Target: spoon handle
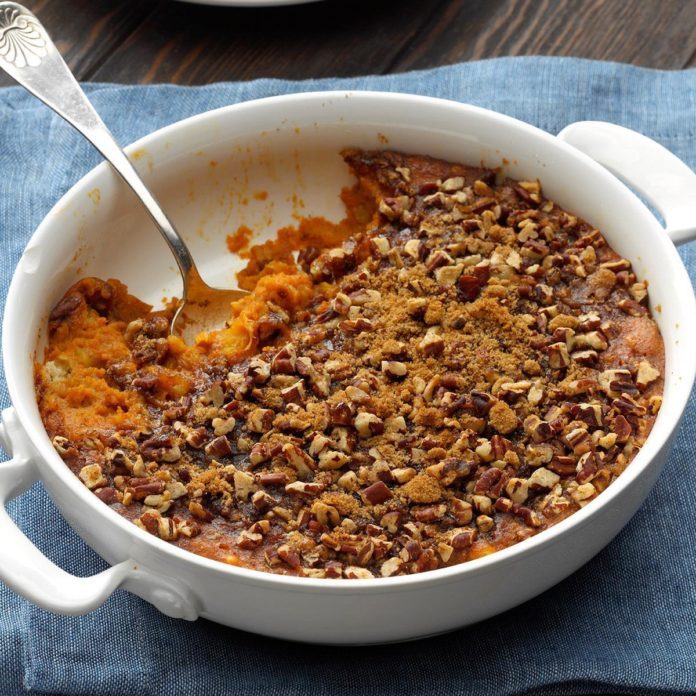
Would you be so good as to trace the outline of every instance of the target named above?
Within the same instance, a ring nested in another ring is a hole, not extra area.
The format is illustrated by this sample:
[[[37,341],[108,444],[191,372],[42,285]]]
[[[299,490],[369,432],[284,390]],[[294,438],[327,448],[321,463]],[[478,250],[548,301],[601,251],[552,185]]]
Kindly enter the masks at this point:
[[[87,98],[43,26],[35,16],[23,6],[13,2],[0,2],[0,67],[22,86],[68,122],[91,142],[140,199],[167,242],[182,273],[185,292],[189,277],[198,275],[193,259],[185,243],[154,197],[142,181],[135,169]]]

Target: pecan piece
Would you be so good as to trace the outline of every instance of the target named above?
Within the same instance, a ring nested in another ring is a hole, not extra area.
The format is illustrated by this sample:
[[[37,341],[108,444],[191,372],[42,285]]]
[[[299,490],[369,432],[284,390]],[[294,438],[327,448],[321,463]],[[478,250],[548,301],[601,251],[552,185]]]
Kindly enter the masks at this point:
[[[83,297],[78,293],[73,293],[62,298],[54,307],[49,316],[49,321],[53,322],[62,321],[77,310],[83,303]]]
[[[247,472],[241,471],[235,471],[233,475],[233,479],[236,497],[242,501],[246,501],[256,489],[255,480],[253,475]]]
[[[548,346],[546,350],[549,357],[549,365],[555,369],[562,369],[568,367],[570,364],[570,358],[566,342],[558,342]]]
[[[620,394],[622,395],[611,402],[612,407],[617,411],[627,416],[631,416],[640,417],[646,415],[646,408],[639,404],[627,394]]]
[[[641,390],[645,389],[648,385],[656,380],[660,377],[660,372],[647,361],[638,362],[636,380],[636,386]]]
[[[575,458],[568,456],[554,456],[548,465],[547,468],[555,473],[559,474],[561,476],[569,476],[576,473],[576,463]]]
[[[541,466],[534,471],[527,481],[529,488],[533,490],[540,489],[552,489],[560,479],[559,475],[552,471]]]
[[[426,269],[431,273],[440,267],[452,265],[454,264],[454,260],[448,253],[441,249],[437,249],[430,253],[425,263]]]
[[[275,374],[287,374],[291,375],[295,373],[295,368],[297,356],[296,349],[292,343],[288,343],[274,356],[271,362],[271,372]]]
[[[323,450],[319,455],[319,469],[323,471],[328,470],[336,470],[341,468],[347,464],[350,460],[349,456],[339,451],[331,450]]]
[[[147,459],[169,462],[177,461],[181,456],[180,450],[170,433],[164,433],[152,437],[144,441],[140,447],[140,451],[143,457]]]
[[[158,510],[149,510],[135,520],[135,524],[139,526],[155,536],[167,541],[173,541],[177,539],[178,535],[178,530],[175,521],[170,518],[163,517]]]
[[[378,481],[359,492],[361,496],[366,503],[372,505],[378,505],[393,497],[393,495],[389,488],[382,481]]]
[[[282,447],[278,444],[270,444],[266,442],[261,442],[253,445],[249,453],[249,461],[251,466],[254,467],[271,459],[271,458],[280,454]]]
[[[624,393],[637,393],[638,389],[633,382],[633,378],[630,370],[623,368],[606,370],[598,375],[598,379],[601,389],[605,391],[609,397],[617,397]]]
[[[266,487],[277,487],[286,485],[287,481],[287,475],[281,472],[274,472],[270,473],[260,474],[258,478],[260,484]]]
[[[248,415],[246,421],[246,426],[249,431],[259,433],[264,433],[270,430],[276,413],[272,409],[255,408]]]
[[[474,493],[488,493],[491,488],[503,477],[503,471],[494,467],[491,467],[482,473],[476,482],[474,489]]]
[[[445,346],[444,339],[439,334],[439,329],[436,327],[432,327],[427,330],[425,335],[418,345],[418,349],[426,356],[435,356],[440,355],[443,351]]]
[[[287,544],[282,544],[275,550],[280,559],[293,569],[297,569],[301,567],[301,562],[299,554]]]
[[[131,495],[134,500],[143,500],[151,495],[154,496],[161,494],[165,489],[165,482],[158,480],[153,480],[141,483],[134,483],[138,480],[131,480],[132,490]]]
[[[381,418],[371,413],[365,412],[361,412],[355,417],[354,424],[360,438],[369,438],[384,433],[384,423]]]
[[[232,453],[232,450],[229,441],[225,435],[221,435],[208,443],[204,449],[205,453],[209,456],[216,459],[228,456]]]
[[[282,452],[285,456],[289,464],[298,472],[298,476],[303,479],[309,478],[317,467],[316,463],[312,457],[295,444],[289,443],[282,446]]]
[[[381,371],[388,377],[395,380],[401,379],[406,376],[408,369],[405,363],[396,361],[385,361],[381,361]]]
[[[391,557],[382,564],[380,568],[380,574],[384,577],[391,577],[396,575],[400,572],[403,567],[404,563],[402,559],[398,557]]]
[[[373,322],[363,317],[358,317],[357,319],[351,320],[345,320],[340,323],[340,327],[343,332],[347,334],[356,335],[365,332],[371,332],[374,328]]]
[[[287,403],[294,403],[300,405],[304,404],[305,396],[304,384],[302,380],[299,380],[288,387],[281,390],[281,398]]]
[[[85,486],[91,490],[100,487],[105,486],[107,482],[103,475],[101,467],[97,463],[91,464],[82,467],[79,473],[79,477],[85,485]]]
[[[311,482],[295,481],[297,482],[290,483],[285,486],[286,493],[298,495],[303,495],[312,497],[320,494],[324,489],[323,485],[315,482]]]
[[[449,539],[450,545],[456,550],[461,550],[469,548],[473,543],[477,536],[477,530],[472,528],[468,528],[464,529],[455,529]]]
[[[95,490],[95,494],[100,500],[108,505],[110,505],[116,502],[119,502],[121,498],[121,494],[113,487],[103,487]]]
[[[344,401],[340,401],[336,403],[331,403],[327,405],[329,421],[331,425],[345,426],[352,425],[353,419],[353,412],[350,404]]]
[[[458,279],[457,282],[459,294],[465,301],[473,301],[478,297],[481,291],[482,287],[485,283],[478,276],[469,274],[461,274]]]
[[[577,470],[576,481],[581,484],[583,484],[591,480],[597,472],[598,468],[597,456],[594,452],[588,451],[579,458],[576,469]]]
[[[240,548],[249,550],[258,547],[263,542],[263,536],[259,533],[255,533],[244,529],[237,538],[236,542],[238,547]]]

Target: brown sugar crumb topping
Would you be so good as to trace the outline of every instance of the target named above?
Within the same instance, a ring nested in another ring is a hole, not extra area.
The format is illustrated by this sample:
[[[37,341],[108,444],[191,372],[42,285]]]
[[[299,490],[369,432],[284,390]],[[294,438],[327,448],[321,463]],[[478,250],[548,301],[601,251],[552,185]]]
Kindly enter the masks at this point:
[[[230,329],[189,349],[167,335],[167,320],[126,295],[121,284],[88,279],[73,287],[52,312],[47,362],[37,366],[37,392],[42,416],[57,451],[90,491],[146,531],[192,551],[233,564],[274,572],[324,578],[373,578],[421,572],[477,558],[526,539],[587,505],[623,471],[646,439],[661,403],[665,348],[648,308],[647,284],[637,279],[629,263],[611,250],[598,230],[544,198],[539,182],[507,180],[493,171],[392,152],[346,151],[344,157],[356,176],[361,223],[335,247],[304,246],[295,269],[285,241],[280,271],[295,282],[300,300],[279,307],[272,255],[253,252],[246,277],[264,278],[264,302],[236,308],[254,348],[231,352]]]

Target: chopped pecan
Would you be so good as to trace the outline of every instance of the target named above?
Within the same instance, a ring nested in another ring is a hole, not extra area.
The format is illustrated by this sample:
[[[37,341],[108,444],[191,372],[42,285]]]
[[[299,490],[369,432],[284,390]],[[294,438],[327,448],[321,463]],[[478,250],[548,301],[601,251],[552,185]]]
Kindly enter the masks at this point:
[[[425,262],[426,268],[430,273],[441,267],[452,265],[454,264],[454,260],[448,253],[441,249],[437,249],[430,254]]]
[[[83,303],[83,297],[78,293],[68,294],[57,303],[49,315],[49,321],[53,322],[62,321],[75,312]]]
[[[363,317],[359,317],[353,320],[345,320],[340,323],[340,328],[347,334],[354,334],[356,335],[367,331],[368,332],[374,329],[373,323],[369,320]]]
[[[419,350],[426,356],[435,356],[440,355],[443,351],[445,346],[444,339],[439,334],[439,329],[436,327],[430,327],[423,338],[418,345]]]
[[[382,419],[372,413],[366,412],[362,412],[357,414],[354,421],[354,425],[358,434],[362,438],[369,438],[384,433],[384,423]]]
[[[145,459],[171,462],[176,461],[181,457],[181,452],[170,433],[163,433],[147,439],[140,445],[140,452]]]
[[[624,393],[619,397],[615,399],[611,402],[612,407],[617,411],[627,416],[644,416],[646,413],[646,408],[642,406],[633,399],[627,394]]]
[[[401,379],[407,375],[408,369],[405,363],[396,361],[385,361],[387,360],[381,362],[381,371],[387,376],[392,379]]]
[[[528,496],[529,484],[527,480],[515,477],[512,477],[507,484],[505,490],[510,499],[517,504],[521,504],[525,502]]]
[[[401,558],[397,557],[391,557],[382,563],[380,570],[380,574],[384,577],[391,577],[399,574],[402,569],[404,562]]]
[[[226,436],[222,435],[207,443],[204,449],[205,453],[210,457],[218,459],[230,455],[232,451],[229,441]]]
[[[266,487],[275,487],[284,486],[287,482],[287,475],[281,472],[268,473],[260,474],[258,478],[260,484]]]
[[[638,389],[633,380],[630,370],[623,368],[606,370],[598,375],[599,386],[610,396],[614,397],[619,396],[623,393],[637,393]]]
[[[543,467],[541,467],[534,470],[534,471],[527,481],[528,487],[533,490],[541,488],[551,489],[560,480],[560,476],[554,472]]]
[[[149,496],[161,494],[165,489],[165,482],[158,480],[147,480],[141,483],[136,480],[131,480],[131,495],[134,500],[143,500]]]
[[[113,487],[103,487],[94,491],[96,496],[103,502],[108,505],[110,505],[116,502],[120,502],[122,499],[122,495]]]
[[[473,301],[478,297],[485,282],[478,276],[470,274],[461,274],[457,280],[458,290],[461,297],[466,301]]]
[[[100,487],[105,486],[107,482],[104,476],[100,465],[95,463],[96,464],[90,464],[82,467],[79,473],[79,477],[90,490]]]
[[[253,475],[247,472],[241,471],[234,471],[233,478],[236,497],[242,501],[246,501],[256,489],[255,480]]]
[[[244,530],[238,535],[236,544],[243,549],[252,549],[258,547],[263,542],[263,537],[261,534],[248,531],[249,530]]]
[[[329,422],[333,425],[352,425],[353,419],[353,411],[350,404],[344,401],[340,401],[328,404],[328,414]]]
[[[393,497],[392,493],[386,485],[382,481],[378,481],[359,492],[365,502],[371,505],[378,505]]]
[[[277,547],[276,552],[280,559],[293,569],[299,569],[301,566],[301,561],[300,556],[295,549],[291,548],[288,544],[283,544]]]
[[[271,364],[271,372],[278,374],[294,374],[297,356],[295,346],[291,343],[287,343],[273,358]]]
[[[559,342],[550,345],[546,348],[549,358],[549,365],[555,369],[562,369],[568,367],[570,364],[570,358],[567,346],[565,342]]]
[[[530,435],[534,442],[539,443],[549,440],[554,436],[554,431],[549,423],[543,420],[536,415],[530,415],[524,420],[523,425],[525,432]]]
[[[635,382],[637,387],[641,390],[645,389],[648,385],[657,380],[660,376],[660,372],[647,361],[644,360],[638,363],[637,369],[637,373]]]
[[[601,427],[603,423],[603,417],[601,405],[598,403],[579,403],[573,414],[577,419],[581,420],[591,427]]]
[[[272,409],[254,408],[248,415],[246,421],[246,428],[252,432],[259,433],[264,433],[271,429],[275,413]]]
[[[472,528],[467,528],[465,529],[456,529],[451,532],[451,536],[449,538],[450,545],[456,550],[461,550],[469,548],[477,538],[477,530]]]
[[[576,469],[577,473],[576,480],[581,484],[591,481],[598,469],[597,455],[592,451],[588,451],[579,458]]]
[[[305,452],[295,444],[288,443],[282,446],[282,451],[288,462],[297,472],[299,477],[303,479],[310,478],[317,465],[310,455]]]
[[[298,495],[303,495],[312,497],[318,495],[324,490],[324,486],[322,484],[311,482],[295,481],[297,482],[290,483],[285,486],[286,493]]]
[[[319,455],[319,469],[323,471],[330,471],[339,469],[346,465],[350,461],[350,457],[345,453],[333,450],[323,450]]]
[[[299,380],[286,388],[281,389],[281,398],[287,403],[304,404],[305,398],[305,392],[303,380]]]
[[[561,476],[565,476],[574,475],[576,471],[576,461],[574,457],[568,456],[554,456],[548,465],[547,468],[555,473],[559,474]]]

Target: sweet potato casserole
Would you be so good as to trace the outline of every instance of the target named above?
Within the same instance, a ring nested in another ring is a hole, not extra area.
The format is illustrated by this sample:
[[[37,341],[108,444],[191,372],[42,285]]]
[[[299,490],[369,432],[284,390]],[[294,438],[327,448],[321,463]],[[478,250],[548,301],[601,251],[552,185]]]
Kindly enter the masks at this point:
[[[191,347],[168,333],[168,312],[153,312],[116,280],[83,279],[71,288],[51,313],[45,362],[36,366],[36,388],[42,418],[55,447],[68,466],[98,498],[147,532],[203,556],[258,570],[322,578],[373,578],[421,572],[481,557],[534,535],[587,505],[620,475],[645,441],[660,406],[664,371],[664,344],[649,311],[647,287],[592,226],[543,197],[539,182],[506,179],[500,172],[392,152],[345,151],[344,157],[358,181],[345,196],[349,216],[339,225],[311,219],[264,245],[248,248],[248,230],[230,238],[230,246],[249,258],[240,280],[252,293],[232,306],[228,327],[200,335]]]

